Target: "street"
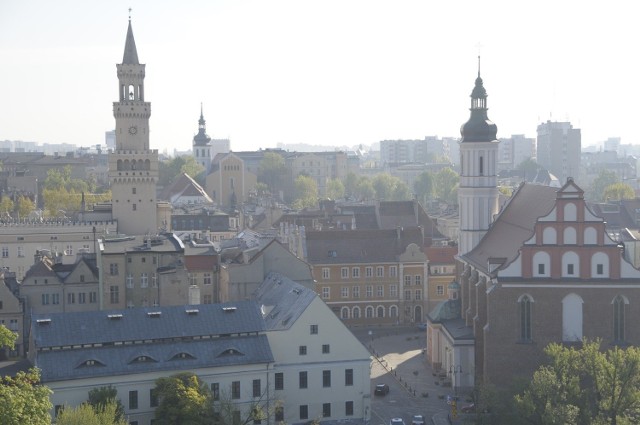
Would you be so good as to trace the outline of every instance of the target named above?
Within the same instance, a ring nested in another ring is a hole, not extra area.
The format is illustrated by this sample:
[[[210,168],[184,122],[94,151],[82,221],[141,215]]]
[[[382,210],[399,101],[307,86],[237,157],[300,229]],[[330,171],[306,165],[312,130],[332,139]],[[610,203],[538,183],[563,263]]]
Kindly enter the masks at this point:
[[[432,424],[432,417],[437,413],[444,417],[451,407],[447,403],[446,396],[452,393],[452,389],[437,385],[430,366],[424,359],[423,349],[426,342],[426,332],[415,327],[377,327],[367,328],[351,328],[352,333],[372,352],[371,379],[372,409],[370,425],[389,425],[391,418],[398,417],[402,418],[406,425],[410,425],[413,415],[421,414],[425,416],[425,424]],[[374,396],[375,384],[389,384],[390,392],[384,396]]]

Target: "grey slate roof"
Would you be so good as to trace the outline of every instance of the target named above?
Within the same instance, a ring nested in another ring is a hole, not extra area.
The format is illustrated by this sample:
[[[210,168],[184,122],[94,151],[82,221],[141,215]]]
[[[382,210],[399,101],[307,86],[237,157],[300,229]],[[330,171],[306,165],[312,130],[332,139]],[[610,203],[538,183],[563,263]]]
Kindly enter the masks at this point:
[[[264,331],[265,327],[257,304],[252,301],[240,301],[221,304],[208,304],[192,306],[172,306],[137,308],[121,310],[44,314],[32,315],[32,330],[37,348],[72,345],[109,343],[127,341],[156,340],[166,340],[172,338],[186,338],[198,336],[216,336],[228,334],[255,333]],[[160,317],[151,317],[146,313],[161,312]],[[123,315],[118,319],[110,319],[108,315]],[[197,314],[188,314],[186,310],[197,310]],[[223,311],[229,307],[236,307],[235,310]],[[51,319],[47,323],[37,321]]]
[[[397,256],[403,252],[410,243],[414,243],[422,248],[422,231],[419,227],[405,228],[400,229],[382,230],[318,231],[306,231],[307,256],[308,262],[312,264],[340,264],[363,263],[390,262],[397,261]]]
[[[42,351],[38,353],[35,366],[41,368],[42,382],[87,378],[102,376],[111,376],[163,371],[177,372],[181,370],[192,370],[201,368],[273,362],[273,356],[266,335],[251,335],[239,337],[228,337],[167,343],[141,344],[118,346],[108,346],[70,350]],[[147,361],[137,361],[141,356],[146,356]],[[93,361],[94,365],[87,365],[87,361]],[[181,353],[185,353],[187,358],[181,358]]]
[[[488,272],[488,258],[506,258],[505,264],[509,264],[518,254],[523,243],[532,236],[535,224],[537,219],[549,213],[555,205],[557,188],[533,184],[523,183],[510,199],[488,231],[475,248],[469,252],[459,257],[463,260],[472,264],[479,269]]]
[[[268,330],[284,330],[290,328],[316,298],[317,294],[313,291],[301,285],[278,273],[270,272],[253,295],[255,300],[266,309],[271,309],[265,311],[264,321]]]

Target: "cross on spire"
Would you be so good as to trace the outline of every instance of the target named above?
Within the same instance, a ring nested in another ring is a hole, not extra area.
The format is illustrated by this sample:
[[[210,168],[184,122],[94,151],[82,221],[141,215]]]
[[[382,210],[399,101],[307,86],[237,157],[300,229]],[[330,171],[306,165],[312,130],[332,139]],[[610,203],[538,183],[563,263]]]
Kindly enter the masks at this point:
[[[129,22],[131,19],[131,13],[132,9],[130,6],[128,10],[129,12]]]

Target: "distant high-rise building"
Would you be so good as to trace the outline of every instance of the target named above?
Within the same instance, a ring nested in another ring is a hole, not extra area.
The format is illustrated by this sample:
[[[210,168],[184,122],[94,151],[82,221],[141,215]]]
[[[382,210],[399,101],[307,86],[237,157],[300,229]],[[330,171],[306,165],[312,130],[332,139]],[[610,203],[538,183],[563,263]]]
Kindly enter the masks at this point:
[[[581,148],[581,130],[573,127],[570,122],[554,122],[549,121],[542,123],[537,127],[537,162],[548,171],[557,177],[561,182],[565,182],[568,177],[578,176],[580,170]]]
[[[604,151],[612,151],[618,153],[620,148],[621,142],[621,138],[619,137],[610,137],[603,143],[604,147]]]
[[[112,131],[106,131],[105,134],[105,143],[107,147],[108,150],[115,150],[116,146],[116,134],[115,130],[110,130]]]
[[[535,159],[536,155],[536,138],[528,138],[523,135],[513,135],[509,138],[500,138],[498,167],[502,170],[509,170],[517,168],[519,164],[528,159]]]

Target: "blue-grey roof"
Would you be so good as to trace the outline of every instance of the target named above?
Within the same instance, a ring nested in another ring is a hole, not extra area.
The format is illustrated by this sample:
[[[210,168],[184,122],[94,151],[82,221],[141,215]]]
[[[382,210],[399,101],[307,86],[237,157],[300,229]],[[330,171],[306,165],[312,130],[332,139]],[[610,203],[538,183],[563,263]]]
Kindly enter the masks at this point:
[[[39,351],[34,365],[40,368],[43,382],[86,378],[102,376],[108,376],[165,371],[177,371],[245,364],[268,363],[274,360],[266,335],[251,335],[238,337],[226,337],[168,343],[156,343],[98,347],[67,350]],[[141,362],[141,356],[145,356],[146,360]]]
[[[268,330],[284,330],[290,328],[317,296],[315,292],[301,285],[278,273],[270,272],[254,294],[254,298],[265,310],[264,322]]]
[[[46,314],[32,315],[32,330],[37,348],[119,342],[123,341],[164,340],[171,338],[185,338],[197,336],[255,333],[265,331],[265,326],[258,305],[253,301],[240,301],[221,304],[208,304],[189,306],[176,306],[150,307],[118,310]],[[159,316],[148,313],[160,312]]]

